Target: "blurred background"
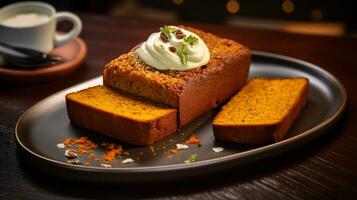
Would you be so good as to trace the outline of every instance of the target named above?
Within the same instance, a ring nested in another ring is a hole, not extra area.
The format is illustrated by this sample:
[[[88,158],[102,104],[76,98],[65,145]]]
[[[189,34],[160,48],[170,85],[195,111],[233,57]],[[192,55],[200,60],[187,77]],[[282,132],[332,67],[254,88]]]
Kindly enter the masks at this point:
[[[173,19],[185,21],[191,21],[235,25],[266,29],[278,30],[297,33],[334,36],[338,37],[347,35],[357,37],[357,9],[352,0],[247,0],[144,0],[46,0],[49,3],[53,5],[59,10],[68,10],[76,12],[94,12],[100,14],[110,15],[114,17],[126,17],[142,19]],[[0,7],[16,1],[10,0],[1,0]]]

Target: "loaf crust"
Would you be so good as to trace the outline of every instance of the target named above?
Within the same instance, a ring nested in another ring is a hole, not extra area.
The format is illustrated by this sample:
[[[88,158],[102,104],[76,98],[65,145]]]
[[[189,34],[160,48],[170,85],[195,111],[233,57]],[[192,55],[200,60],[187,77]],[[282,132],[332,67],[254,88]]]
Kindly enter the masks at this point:
[[[101,94],[98,90],[105,90],[111,94],[112,90],[104,86],[97,86],[88,89],[66,95],[66,103],[68,115],[72,123],[76,124],[87,129],[98,132],[131,144],[140,145],[149,145],[165,137],[173,132],[177,130],[176,120],[177,114],[175,109],[167,108],[155,103],[155,105],[160,109],[165,109],[166,111],[149,119],[140,119],[140,112],[136,118],[126,116],[119,113],[115,113],[113,109],[104,107],[101,101],[110,101],[112,100]],[[132,97],[141,102],[140,104],[150,104],[151,107],[153,102],[136,97]],[[119,91],[112,91],[119,95],[125,95],[125,98],[131,98],[132,95],[125,94]],[[88,98],[81,98],[77,96],[85,93],[89,93]],[[97,106],[90,102],[91,98],[96,99],[93,101],[98,101]],[[117,104],[120,103],[117,99],[113,99]]]
[[[103,74],[104,85],[120,89],[127,92],[134,94],[177,108],[178,112],[178,122],[179,126],[183,126],[198,116],[215,108],[234,94],[245,84],[249,70],[250,60],[250,50],[246,47],[232,40],[222,38],[193,28],[182,27],[199,35],[206,43],[210,52],[211,57],[209,62],[206,66],[186,71],[159,71],[143,63],[136,55],[135,48],[128,53],[122,55],[105,66]]]
[[[256,123],[249,123],[251,124],[241,123],[237,122],[236,124],[231,123],[225,123],[217,119],[223,117],[229,113],[227,112],[221,112],[225,109],[223,106],[222,110],[213,121],[213,128],[216,139],[226,141],[238,143],[261,144],[275,142],[282,140],[288,131],[294,121],[298,116],[305,105],[307,100],[308,86],[308,79],[304,78],[280,79],[264,79],[260,78],[255,80],[265,81],[268,82],[274,80],[278,80],[299,81],[301,86],[297,87],[298,93],[298,97],[294,99],[294,103],[291,105],[286,113],[281,115],[280,119],[277,121],[272,120],[272,123],[266,122],[266,123],[257,121]],[[250,83],[248,83],[239,93],[245,92]],[[274,111],[270,111],[272,116],[279,116],[279,113],[274,113]],[[241,99],[236,99],[238,103],[242,103]],[[233,98],[240,98],[237,93]],[[281,101],[280,104],[285,104],[286,102]],[[269,88],[263,88],[261,89],[269,90]],[[285,88],[288,90],[290,88]],[[235,106],[231,104],[230,106]]]

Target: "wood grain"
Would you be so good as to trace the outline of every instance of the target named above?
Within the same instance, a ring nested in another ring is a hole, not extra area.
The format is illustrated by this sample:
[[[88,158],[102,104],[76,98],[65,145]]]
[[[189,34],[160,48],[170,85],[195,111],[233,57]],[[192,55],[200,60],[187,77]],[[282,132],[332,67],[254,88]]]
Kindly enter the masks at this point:
[[[70,75],[49,82],[32,85],[12,85],[0,83],[0,199],[97,199],[101,198],[116,199],[122,198],[201,199],[352,199],[357,193],[357,89],[356,85],[357,63],[356,55],[357,45],[357,40],[352,38],[338,38],[290,34],[281,32],[234,27],[203,24],[188,24],[219,35],[239,41],[254,50],[262,50],[286,55],[306,60],[322,67],[340,79],[347,89],[348,95],[348,101],[346,111],[339,123],[325,135],[301,147],[291,151],[250,165],[187,181],[162,184],[109,185],[72,182],[48,176],[37,170],[29,167],[17,150],[14,134],[14,128],[17,120],[28,107],[45,97],[55,92],[101,74],[102,67],[108,61],[126,51],[141,41],[163,24],[182,24],[178,22],[154,21],[145,21],[125,19],[116,19],[90,14],[81,14],[84,26],[81,36],[88,45],[88,55],[83,65]]]

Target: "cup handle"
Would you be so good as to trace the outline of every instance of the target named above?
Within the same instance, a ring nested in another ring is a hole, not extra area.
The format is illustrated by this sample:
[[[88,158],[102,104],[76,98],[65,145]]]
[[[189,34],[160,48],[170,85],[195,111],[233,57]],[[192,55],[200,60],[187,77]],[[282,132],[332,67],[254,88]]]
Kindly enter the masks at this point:
[[[61,46],[62,45],[70,41],[76,37],[78,36],[82,29],[82,23],[79,17],[76,15],[72,13],[68,12],[58,12],[56,15],[57,23],[63,21],[69,21],[73,24],[73,28],[67,33],[65,34],[61,34],[55,33],[54,39],[54,43],[55,47]]]

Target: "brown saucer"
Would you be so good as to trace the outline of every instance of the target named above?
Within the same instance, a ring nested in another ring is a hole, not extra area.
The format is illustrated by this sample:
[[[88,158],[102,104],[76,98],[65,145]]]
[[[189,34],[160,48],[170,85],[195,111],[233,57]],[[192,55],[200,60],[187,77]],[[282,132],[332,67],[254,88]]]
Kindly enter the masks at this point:
[[[0,67],[0,82],[12,83],[16,84],[23,83],[31,83],[40,82],[52,79],[56,77],[62,76],[76,69],[83,61],[87,53],[87,49],[86,45],[83,40],[78,37],[66,44],[53,50],[50,54],[57,55],[62,57],[63,61],[56,65],[49,66],[36,69],[27,70],[15,69]]]

